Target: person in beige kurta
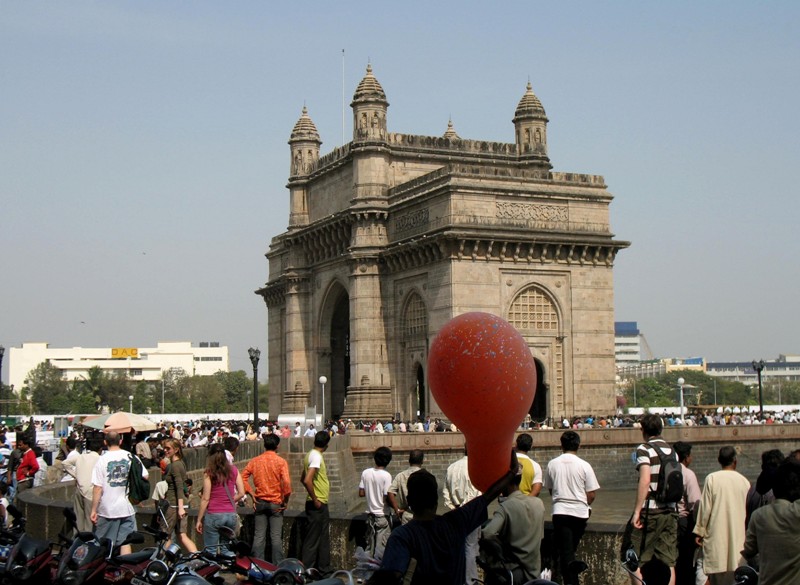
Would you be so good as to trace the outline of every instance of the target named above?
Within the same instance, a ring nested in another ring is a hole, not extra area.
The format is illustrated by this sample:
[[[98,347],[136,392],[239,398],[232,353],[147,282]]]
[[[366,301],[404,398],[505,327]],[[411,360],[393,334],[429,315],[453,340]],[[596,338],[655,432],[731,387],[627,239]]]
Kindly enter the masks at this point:
[[[694,533],[697,537],[697,544],[702,547],[704,559],[703,570],[709,577],[712,585],[734,584],[733,573],[739,563],[740,554],[745,540],[745,526],[746,500],[750,485],[749,481],[741,474],[736,471],[736,451],[732,446],[721,447],[718,459],[722,469],[707,476],[705,480],[701,499],[699,505]]]

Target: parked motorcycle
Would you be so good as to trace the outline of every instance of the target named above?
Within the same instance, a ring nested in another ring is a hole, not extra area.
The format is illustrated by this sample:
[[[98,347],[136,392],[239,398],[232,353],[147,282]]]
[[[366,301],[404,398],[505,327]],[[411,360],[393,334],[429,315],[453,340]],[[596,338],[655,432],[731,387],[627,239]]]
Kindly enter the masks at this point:
[[[147,566],[143,574],[132,578],[131,585],[222,585],[225,580],[218,574],[221,568],[220,559],[213,551],[203,550],[185,555],[180,555],[180,549],[177,545],[173,544],[165,549],[163,559],[152,560]]]
[[[70,534],[74,528],[74,513],[70,516],[71,509],[64,509],[64,515],[66,520],[65,529],[60,533],[58,542],[52,542],[35,538],[24,532],[26,522],[24,516],[13,506],[9,506],[9,512],[15,515],[15,522],[23,531],[8,554],[4,566],[2,580],[3,584],[20,585],[27,583],[37,583],[52,582],[58,565],[58,561],[63,551],[73,541],[65,536],[65,532]]]
[[[14,546],[25,532],[26,520],[19,509],[12,504],[8,506],[7,511],[12,520],[10,525],[0,529],[0,574],[4,573],[6,562]]]

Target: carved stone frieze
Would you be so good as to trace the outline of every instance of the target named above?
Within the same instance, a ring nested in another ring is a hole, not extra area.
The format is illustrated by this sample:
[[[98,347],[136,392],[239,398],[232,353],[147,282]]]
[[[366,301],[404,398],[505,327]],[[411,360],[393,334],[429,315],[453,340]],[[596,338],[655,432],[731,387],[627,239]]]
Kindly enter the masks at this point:
[[[394,219],[394,224],[395,234],[399,235],[403,233],[420,227],[426,227],[429,223],[429,210],[425,208],[403,214]]]
[[[496,213],[498,218],[503,219],[542,222],[564,223],[569,221],[569,216],[568,207],[564,205],[543,204],[515,202],[508,202],[498,201],[496,204]]]

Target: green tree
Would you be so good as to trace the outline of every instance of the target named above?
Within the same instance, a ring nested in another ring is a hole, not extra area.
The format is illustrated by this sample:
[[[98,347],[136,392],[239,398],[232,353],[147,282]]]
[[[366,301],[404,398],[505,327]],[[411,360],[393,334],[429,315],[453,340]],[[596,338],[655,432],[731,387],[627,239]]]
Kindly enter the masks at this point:
[[[225,412],[242,412],[248,410],[248,391],[252,391],[253,385],[252,381],[243,370],[228,372],[218,371],[214,375],[223,390],[226,402],[227,403]]]
[[[65,414],[70,411],[70,399],[67,382],[63,377],[62,371],[52,365],[48,360],[41,363],[31,370],[25,380],[22,395],[30,397],[34,410],[39,413],[48,414]]]
[[[189,403],[189,409],[196,412],[200,411],[209,413],[220,412],[230,412],[230,405],[227,401],[224,390],[216,375],[210,376],[194,376],[185,378],[182,382],[182,387],[181,391],[185,393]]]

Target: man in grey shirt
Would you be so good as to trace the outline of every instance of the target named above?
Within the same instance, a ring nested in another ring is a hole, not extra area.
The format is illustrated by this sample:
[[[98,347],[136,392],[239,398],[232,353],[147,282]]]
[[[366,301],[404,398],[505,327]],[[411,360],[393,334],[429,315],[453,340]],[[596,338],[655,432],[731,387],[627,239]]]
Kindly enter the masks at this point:
[[[521,472],[513,478],[503,491],[505,497],[482,532],[483,539],[489,543],[493,541],[500,546],[490,547],[500,551],[505,565],[512,570],[515,582],[523,583],[539,578],[541,562],[540,553],[541,542],[544,532],[544,505],[540,498],[528,496],[518,489],[522,478]]]
[[[409,455],[409,468],[398,473],[392,481],[387,494],[389,502],[395,513],[400,520],[402,524],[407,524],[413,517],[413,513],[409,507],[407,498],[408,490],[407,486],[408,478],[412,473],[420,470],[424,460],[424,451],[417,449],[413,449]]]

